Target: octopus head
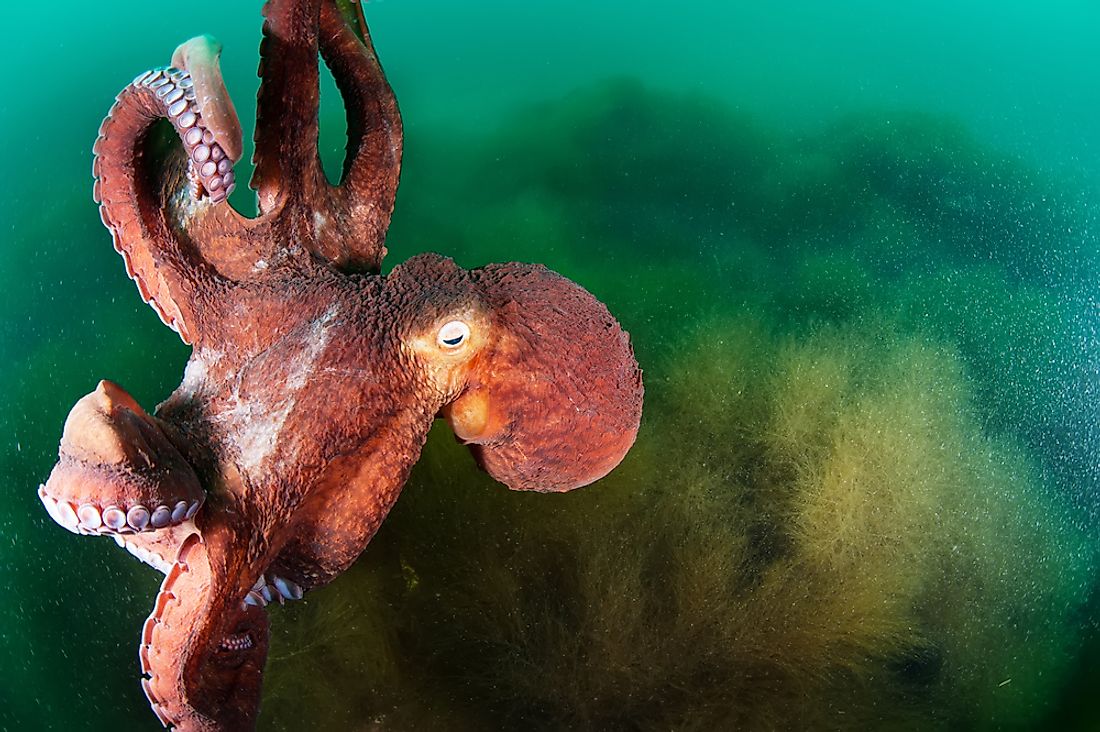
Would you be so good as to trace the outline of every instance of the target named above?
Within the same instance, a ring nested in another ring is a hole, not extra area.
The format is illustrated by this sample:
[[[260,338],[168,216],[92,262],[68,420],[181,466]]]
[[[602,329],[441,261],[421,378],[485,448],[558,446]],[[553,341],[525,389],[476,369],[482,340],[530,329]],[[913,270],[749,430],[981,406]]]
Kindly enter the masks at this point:
[[[575,283],[539,265],[511,263],[464,271],[448,260],[434,258],[432,290],[419,312],[426,315],[407,341],[444,405],[440,412],[486,472],[515,490],[564,491],[592,483],[607,474],[621,461],[635,440],[640,421],[643,390],[641,376],[628,336],[602,303]]]

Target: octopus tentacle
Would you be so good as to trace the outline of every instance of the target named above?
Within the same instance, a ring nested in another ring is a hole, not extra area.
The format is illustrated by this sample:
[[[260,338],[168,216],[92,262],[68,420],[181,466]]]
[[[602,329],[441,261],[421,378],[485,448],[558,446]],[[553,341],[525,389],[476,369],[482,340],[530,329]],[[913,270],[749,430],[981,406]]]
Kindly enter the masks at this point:
[[[268,618],[261,608],[239,604],[238,589],[227,569],[215,563],[214,558],[221,555],[195,532],[184,539],[175,562],[165,577],[151,613],[143,626],[138,656],[143,675],[142,686],[159,721],[184,731],[245,730],[254,726],[260,698],[263,667],[267,657]]]
[[[112,538],[118,545],[140,561],[150,566],[162,574],[167,574],[173,565],[174,560],[184,540],[196,531],[194,520],[185,520],[184,522],[155,531],[127,534],[114,534]]]
[[[174,67],[186,69],[193,81],[193,97],[206,128],[210,131],[232,161],[239,160],[242,154],[243,137],[239,119],[220,72],[219,61],[222,45],[210,35],[204,35],[192,39],[179,46],[173,54],[172,63]]]
[[[318,135],[319,75],[317,53],[317,31],[320,0],[268,0],[264,7],[263,36],[260,47],[260,75],[262,79],[257,99],[254,170],[250,186],[257,191],[258,207],[262,215],[286,205],[292,199],[304,209],[326,185],[318,154]]]
[[[124,390],[111,382],[101,381],[97,389],[77,402],[66,421],[59,451],[59,460],[45,485],[40,487],[39,496],[51,517],[68,530],[83,534],[130,534],[164,529],[181,524],[193,518],[206,497],[194,471],[157,424]]]
[[[340,8],[335,0],[325,0],[321,8],[320,51],[343,97],[347,119],[347,147],[342,178],[334,205],[339,209],[338,218],[350,233],[351,251],[319,252],[343,268],[378,272],[385,253],[384,242],[394,204],[400,173],[403,139],[402,123],[396,99],[379,63],[359,3],[352,3],[352,7]]]
[[[232,150],[239,156],[240,142],[208,125],[198,99],[210,96],[210,89],[221,82],[216,70],[216,52],[210,51],[197,64],[200,79],[193,78],[189,70],[165,66],[142,73],[120,93],[100,128],[93,150],[94,199],[100,204],[101,220],[112,233],[115,249],[122,255],[128,275],[135,280],[143,300],[152,306],[164,323],[175,330],[187,344],[191,342],[194,317],[191,291],[210,273],[202,267],[202,259],[180,231],[165,219],[165,201],[188,184],[194,199],[208,197],[213,204],[224,200],[235,185]],[[187,181],[182,180],[178,168],[166,163],[163,170],[151,170],[155,162],[147,147],[152,127],[160,120],[169,120],[182,142],[187,156]],[[225,104],[208,102],[204,112],[223,118],[227,115]],[[197,39],[185,45],[192,55],[200,56],[199,49],[211,41]]]

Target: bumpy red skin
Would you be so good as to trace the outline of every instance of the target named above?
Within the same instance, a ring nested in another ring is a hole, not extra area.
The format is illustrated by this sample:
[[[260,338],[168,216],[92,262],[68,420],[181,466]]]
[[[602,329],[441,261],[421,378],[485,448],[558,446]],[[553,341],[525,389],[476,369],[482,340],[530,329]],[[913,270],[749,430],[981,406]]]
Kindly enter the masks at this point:
[[[74,510],[80,501],[147,500],[192,490],[196,476],[206,500],[192,521],[122,536],[131,548],[164,557],[167,576],[142,635],[140,654],[147,693],[160,720],[184,730],[247,729],[255,724],[267,644],[266,611],[242,602],[259,578],[277,576],[307,591],[337,577],[361,553],[395,501],[436,417],[468,403],[491,403],[489,427],[465,436],[485,470],[515,489],[564,491],[600,478],[620,461],[636,437],[642,404],[642,380],[627,336],[603,305],[577,285],[539,266],[511,263],[466,272],[439,255],[419,255],[383,277],[378,274],[399,174],[402,133],[396,103],[375,56],[357,5],[335,0],[272,0],[265,9],[254,180],[261,216],[246,220],[225,203],[198,200],[178,143],[163,145],[148,102],[121,97],[97,144],[97,192],[106,222],[142,293],[194,348],[180,387],[150,417],[113,384],[82,401],[62,442],[62,469],[44,486],[45,499]],[[317,155],[317,51],[329,65],[345,98],[349,125],[348,158],[340,185],[327,183]],[[479,352],[451,378],[441,379],[415,343],[460,312],[479,324]],[[230,121],[236,117],[220,107],[203,116]],[[117,475],[130,476],[111,494]]]

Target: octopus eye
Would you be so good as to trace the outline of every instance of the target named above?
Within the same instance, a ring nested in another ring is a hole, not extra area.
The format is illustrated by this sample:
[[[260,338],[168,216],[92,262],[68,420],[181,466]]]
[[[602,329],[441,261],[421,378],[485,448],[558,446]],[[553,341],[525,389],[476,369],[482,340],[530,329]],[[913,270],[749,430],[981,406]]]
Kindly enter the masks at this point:
[[[440,347],[448,350],[452,350],[456,349],[462,345],[470,335],[470,330],[468,325],[461,321],[449,321],[440,328],[437,337],[437,341]]]

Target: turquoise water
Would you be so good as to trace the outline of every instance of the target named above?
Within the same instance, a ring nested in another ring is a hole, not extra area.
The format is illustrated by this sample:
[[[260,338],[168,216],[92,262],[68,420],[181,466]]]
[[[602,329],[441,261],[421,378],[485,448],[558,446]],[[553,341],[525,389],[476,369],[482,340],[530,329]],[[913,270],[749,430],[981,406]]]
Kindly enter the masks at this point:
[[[514,259],[543,262],[597,293],[631,332],[647,379],[647,414],[637,446],[617,473],[592,488],[564,496],[511,495],[489,481],[439,430],[389,521],[353,571],[296,606],[276,611],[261,729],[541,728],[678,729],[828,727],[1093,729],[1098,723],[1097,515],[1100,511],[1100,228],[1100,82],[1095,75],[1100,12],[1093,3],[925,3],[911,10],[874,2],[828,4],[499,2],[381,1],[367,6],[373,35],[405,116],[406,165],[390,238],[388,267],[422,250],[442,251],[467,266]],[[159,581],[112,542],[75,537],[49,522],[34,493],[51,468],[64,415],[102,377],[117,381],[149,408],[177,386],[188,351],[137,298],[91,202],[90,145],[114,95],[142,69],[165,63],[177,43],[205,31],[226,44],[221,66],[246,129],[253,116],[260,4],[232,3],[192,18],[152,3],[64,3],[9,11],[0,138],[5,141],[0,271],[0,472],[5,490],[0,520],[0,729],[155,728],[137,679],[136,640]],[[333,172],[343,146],[341,109],[331,83],[323,89],[322,149]],[[243,211],[252,205],[243,185],[232,200]]]

